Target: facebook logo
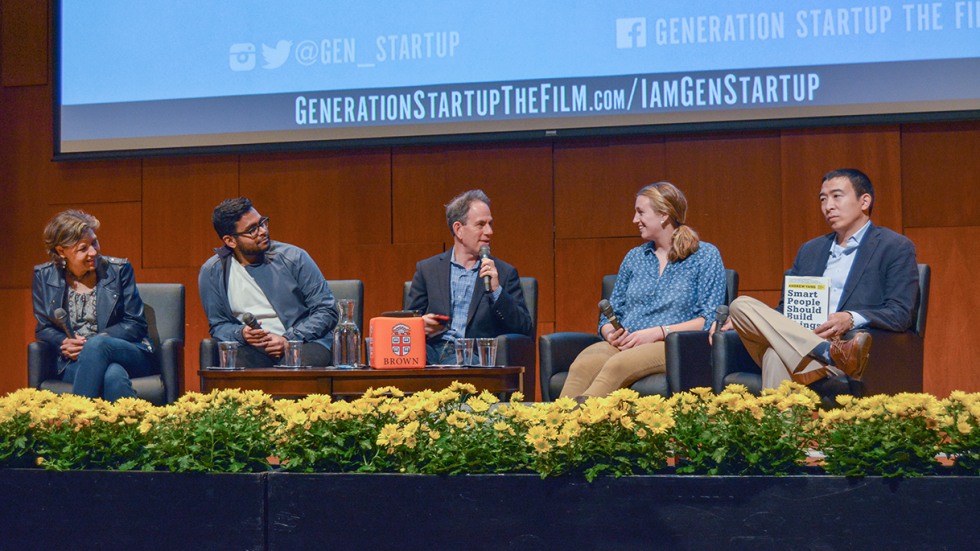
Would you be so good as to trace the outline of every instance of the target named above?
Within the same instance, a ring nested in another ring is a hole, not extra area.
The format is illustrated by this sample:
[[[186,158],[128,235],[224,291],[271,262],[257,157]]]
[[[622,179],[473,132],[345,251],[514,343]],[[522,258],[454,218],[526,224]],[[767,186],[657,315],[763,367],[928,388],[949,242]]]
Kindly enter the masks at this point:
[[[622,18],[616,20],[616,46],[619,49],[638,48],[645,48],[647,44],[646,31],[646,18]]]

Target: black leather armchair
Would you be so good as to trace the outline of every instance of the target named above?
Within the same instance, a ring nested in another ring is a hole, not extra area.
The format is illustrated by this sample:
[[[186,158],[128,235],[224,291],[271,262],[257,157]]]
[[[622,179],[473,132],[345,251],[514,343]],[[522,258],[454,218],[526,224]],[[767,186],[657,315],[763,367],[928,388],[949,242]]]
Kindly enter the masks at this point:
[[[667,395],[694,387],[711,385],[711,349],[706,331],[680,331],[670,333],[665,342],[667,364],[665,373],[649,375],[633,383],[630,387],[642,395]],[[543,401],[552,401],[558,397],[566,379],[571,364],[577,355],[588,346],[601,340],[597,333],[562,332],[541,336],[539,340],[541,393]],[[738,295],[738,273],[728,268],[726,272],[726,305]],[[603,276],[601,298],[608,299],[615,285],[616,275]]]
[[[366,329],[363,323],[363,311],[364,293],[363,282],[359,280],[328,280],[327,283],[333,295],[335,300],[346,299],[355,300],[354,320],[363,336]],[[206,338],[201,341],[199,353],[200,368],[217,366],[219,362],[217,340],[210,338]]]
[[[862,382],[845,376],[828,378],[810,386],[822,397],[825,407],[836,405],[835,396],[842,394],[861,396],[869,393],[878,394],[892,394],[900,392],[921,392],[923,383],[924,340],[929,298],[931,268],[925,264],[919,264],[919,301],[913,313],[914,325],[909,331],[899,333],[877,329],[863,329],[872,334],[873,345],[869,363]],[[755,394],[761,393],[761,370],[745,349],[735,330],[715,335],[713,350],[713,390],[717,393],[730,384],[742,384]]]
[[[525,367],[523,386],[525,395],[533,397],[534,393],[535,341],[534,337],[518,334],[505,334],[497,337],[497,351],[496,364],[500,366],[521,366]],[[520,277],[520,284],[528,310],[532,320],[533,331],[536,335],[537,321],[538,283],[535,277]],[[409,304],[409,294],[411,286],[411,281],[405,281],[403,288],[403,308],[407,309]]]
[[[185,325],[185,287],[181,284],[152,284],[145,283],[136,285],[144,305],[144,315],[148,324],[149,336],[154,348],[153,360],[155,373],[149,376],[133,378],[132,382],[138,397],[157,405],[162,405],[175,402],[181,392],[183,380],[183,360]],[[71,392],[72,385],[59,379],[56,372],[56,359],[59,351],[47,343],[36,341],[28,345],[28,383],[30,387],[61,393]]]

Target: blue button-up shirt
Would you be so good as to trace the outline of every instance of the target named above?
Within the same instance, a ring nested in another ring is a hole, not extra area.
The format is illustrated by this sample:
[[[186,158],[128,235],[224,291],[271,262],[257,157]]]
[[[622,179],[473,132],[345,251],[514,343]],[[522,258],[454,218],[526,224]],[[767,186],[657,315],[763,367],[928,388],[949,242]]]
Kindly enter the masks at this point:
[[[708,329],[714,320],[716,307],[724,303],[726,286],[724,266],[718,249],[709,243],[701,242],[698,250],[685,259],[669,263],[661,275],[659,262],[652,243],[647,243],[628,252],[621,265],[610,301],[614,311],[624,327],[632,332],[656,326],[677,324],[699,317],[704,317],[704,330]],[[609,321],[606,317],[600,315],[599,328]]]
[[[869,221],[853,235],[847,239],[843,246],[838,244],[836,239],[832,240],[829,258],[823,276],[830,278],[830,311],[837,312],[845,284],[854,262],[859,245],[870,228],[871,222]],[[854,318],[854,327],[862,327],[868,324],[868,320],[856,312],[850,312]]]
[[[450,263],[450,287],[452,310],[452,317],[449,328],[442,335],[442,340],[450,341],[465,337],[465,330],[475,288],[482,263],[482,259],[476,263],[473,268],[467,269],[456,260],[454,247]],[[498,287],[492,294],[493,299],[497,300],[502,292],[502,286]]]

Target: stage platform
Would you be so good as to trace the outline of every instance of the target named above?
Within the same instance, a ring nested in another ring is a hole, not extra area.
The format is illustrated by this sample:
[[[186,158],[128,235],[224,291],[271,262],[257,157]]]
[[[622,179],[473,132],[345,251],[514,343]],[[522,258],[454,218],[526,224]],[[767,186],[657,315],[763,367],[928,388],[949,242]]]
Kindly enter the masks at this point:
[[[598,479],[591,484],[577,477],[541,478],[535,475],[477,475],[463,476],[263,473],[259,474],[188,474],[90,471],[56,472],[12,469],[0,470],[0,549],[347,549],[863,549],[974,549],[980,536],[980,478],[944,476],[888,480],[874,477],[850,479],[820,475],[784,477],[715,477],[664,475]]]

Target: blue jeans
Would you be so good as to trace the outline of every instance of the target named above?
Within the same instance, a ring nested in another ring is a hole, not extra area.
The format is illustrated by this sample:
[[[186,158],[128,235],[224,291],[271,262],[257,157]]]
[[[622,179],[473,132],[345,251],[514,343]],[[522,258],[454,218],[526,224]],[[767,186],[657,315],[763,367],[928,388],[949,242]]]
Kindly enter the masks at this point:
[[[427,344],[426,349],[426,362],[430,365],[451,365],[456,363],[455,346],[454,341],[440,340],[435,345]]]
[[[270,368],[280,364],[283,358],[274,359],[260,349],[247,344],[239,347],[236,359],[236,367],[253,368]],[[320,367],[332,365],[332,354],[331,350],[316,342],[304,342],[301,347],[302,365],[307,366],[315,366]]]
[[[101,397],[109,401],[113,401],[123,397],[137,397],[130,378],[150,375],[152,367],[149,354],[135,344],[122,339],[101,335],[88,338],[76,360],[68,364],[63,374],[63,380],[73,384],[73,394],[92,398]]]

